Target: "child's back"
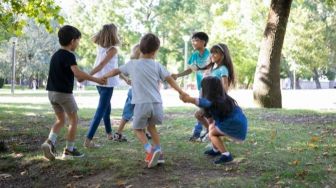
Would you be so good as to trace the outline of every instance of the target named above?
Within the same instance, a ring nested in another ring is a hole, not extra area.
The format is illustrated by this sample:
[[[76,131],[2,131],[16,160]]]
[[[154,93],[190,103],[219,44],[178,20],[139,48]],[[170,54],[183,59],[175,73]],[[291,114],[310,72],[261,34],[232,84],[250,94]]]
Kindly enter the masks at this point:
[[[160,64],[151,59],[142,58],[137,60],[132,60],[124,66],[119,69],[123,72],[131,76],[132,80],[132,91],[133,93],[132,104],[143,103],[162,103],[161,96],[159,90],[159,82],[164,81],[167,76],[169,76],[169,72]]]

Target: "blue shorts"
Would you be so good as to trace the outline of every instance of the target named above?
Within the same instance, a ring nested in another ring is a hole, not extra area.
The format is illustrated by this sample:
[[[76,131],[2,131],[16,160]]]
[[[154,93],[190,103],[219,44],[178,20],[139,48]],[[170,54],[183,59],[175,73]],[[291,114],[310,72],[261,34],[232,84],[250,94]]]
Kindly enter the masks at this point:
[[[132,97],[132,91],[130,88],[127,95],[127,98],[125,102],[123,110],[122,117],[124,120],[129,121],[132,119],[134,112],[134,106],[136,105],[132,104],[131,105]]]

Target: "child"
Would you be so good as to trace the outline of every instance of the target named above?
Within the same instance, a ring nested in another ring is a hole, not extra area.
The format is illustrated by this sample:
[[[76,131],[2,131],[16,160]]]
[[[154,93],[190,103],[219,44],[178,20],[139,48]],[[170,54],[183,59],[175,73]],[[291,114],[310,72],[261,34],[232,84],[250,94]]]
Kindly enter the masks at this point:
[[[209,126],[209,135],[213,148],[209,150],[205,151],[205,154],[211,156],[221,156],[213,162],[216,164],[224,164],[232,161],[233,157],[224,145],[220,138],[222,136],[226,136],[241,141],[245,140],[247,132],[247,120],[241,109],[237,104],[235,100],[228,95],[225,91],[222,86],[221,80],[216,77],[211,76],[205,77],[202,81],[202,90],[201,99],[193,98],[187,95],[181,96],[179,97],[185,102],[192,103],[202,108],[209,119],[204,119],[202,123]]]
[[[132,99],[132,89],[130,88],[127,95],[127,98],[124,105],[122,116],[122,118],[120,122],[119,127],[117,131],[113,136],[114,141],[127,142],[127,138],[123,135],[122,136],[122,132],[127,122],[131,120],[133,116],[134,108],[134,104],[131,103]],[[141,52],[140,51],[140,46],[141,45],[137,44],[132,48],[130,60],[131,59],[139,59],[140,57]],[[131,85],[131,80],[129,79],[121,73],[120,76],[121,77],[124,79],[127,84]],[[146,131],[146,137],[149,139],[151,139],[151,137],[147,130]]]
[[[159,159],[163,157],[160,144],[159,136],[156,129],[156,124],[161,124],[163,119],[163,112],[162,101],[158,86],[159,82],[165,80],[176,90],[182,95],[186,94],[182,91],[166,69],[160,64],[154,61],[156,55],[160,46],[160,41],[158,37],[150,33],[142,37],[140,44],[140,50],[142,54],[138,60],[132,60],[118,69],[113,70],[104,76],[106,78],[122,73],[132,78],[132,104],[135,104],[134,111],[133,128],[139,140],[144,146],[145,151],[147,155],[145,161],[148,161],[148,168],[156,166]],[[146,126],[152,137],[152,141],[153,145],[149,143],[144,131]]]
[[[188,65],[190,65],[190,67],[182,72],[177,74],[172,74],[172,78],[176,79],[179,77],[185,76],[191,74],[193,69],[194,70],[192,67],[202,67],[206,66],[210,56],[210,51],[206,48],[209,38],[207,34],[203,32],[197,32],[192,35],[192,45],[195,50],[192,54],[188,61]],[[201,122],[197,122],[195,126],[194,125],[193,133],[189,140],[191,141],[195,141],[199,138],[200,138],[202,130],[202,124],[199,123]],[[203,78],[203,71],[201,70],[197,70],[196,75],[197,87],[200,92],[201,86],[201,81]]]
[[[108,25],[103,25],[102,29],[93,37],[93,42],[98,44],[97,53],[94,69],[90,73],[90,75],[94,75],[98,77],[102,77],[105,74],[113,69],[118,67],[118,54],[117,46],[120,42],[117,32],[117,27],[113,24],[106,24]],[[114,87],[118,85],[119,81],[118,77],[114,76],[116,77],[109,78],[106,85],[97,85],[96,87],[100,96],[97,109],[93,118],[91,121],[89,129],[86,138],[84,142],[84,147],[89,148],[100,147],[92,141],[94,135],[102,119],[103,119],[107,136],[108,139],[112,140],[112,132],[110,116],[111,110],[111,100],[113,92]]]
[[[78,108],[76,102],[72,93],[74,84],[74,77],[81,81],[86,80],[90,80],[102,84],[106,82],[105,80],[96,78],[80,70],[77,66],[75,55],[73,53],[76,49],[78,47],[81,36],[80,30],[70,25],[65,25],[58,31],[58,36],[61,47],[57,52],[55,52],[51,59],[48,80],[46,89],[48,90],[48,96],[51,104],[55,112],[56,120],[51,130],[47,140],[41,146],[45,157],[50,160],[54,160],[56,152],[55,147],[57,136],[64,125],[66,120],[64,115],[67,115],[70,123],[66,140],[66,147],[63,153],[63,159],[70,159],[76,157],[83,157],[84,155],[79,152],[74,146],[74,142],[75,138],[78,120],[77,112]]]
[[[210,49],[211,55],[210,60],[212,61],[208,65],[203,68],[199,68],[198,70],[205,70],[205,77],[206,75],[207,74],[219,78],[221,81],[224,92],[228,92],[229,88],[235,84],[235,75],[231,58],[228,48],[225,44],[220,43],[215,45]],[[195,113],[195,117],[201,122],[203,117],[204,119],[204,113],[201,109]],[[204,141],[209,138],[206,134],[202,140],[203,141]]]

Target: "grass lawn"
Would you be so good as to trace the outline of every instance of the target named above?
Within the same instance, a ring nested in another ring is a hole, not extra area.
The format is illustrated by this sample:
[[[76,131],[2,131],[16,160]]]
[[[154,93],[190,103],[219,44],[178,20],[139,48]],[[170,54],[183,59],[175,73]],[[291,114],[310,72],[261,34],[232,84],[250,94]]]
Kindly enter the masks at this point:
[[[76,144],[79,150],[85,153],[85,158],[78,160],[68,161],[58,160],[51,162],[45,160],[40,150],[40,146],[48,135],[51,126],[54,120],[53,112],[49,104],[30,104],[28,100],[25,104],[4,103],[0,104],[0,157],[0,187],[145,187],[328,187],[336,186],[336,112],[332,111],[325,112],[321,111],[270,109],[244,109],[249,121],[248,137],[244,143],[225,142],[228,148],[236,159],[233,164],[216,166],[212,164],[213,159],[202,155],[208,143],[192,143],[187,141],[190,135],[195,120],[192,115],[196,109],[191,107],[165,108],[165,123],[158,127],[166,160],[166,164],[150,169],[145,168],[143,148],[134,136],[129,124],[126,128],[125,133],[130,142],[122,143],[107,140],[102,125],[95,136],[95,141],[103,145],[101,148],[92,150],[83,149],[82,145],[89,122],[94,113],[95,109],[89,108],[79,109],[80,123],[77,136]],[[65,130],[64,128],[57,142],[57,151],[61,154],[65,143],[64,136]],[[120,118],[122,109],[113,109],[112,116],[115,122],[113,129],[116,130],[117,123]]]

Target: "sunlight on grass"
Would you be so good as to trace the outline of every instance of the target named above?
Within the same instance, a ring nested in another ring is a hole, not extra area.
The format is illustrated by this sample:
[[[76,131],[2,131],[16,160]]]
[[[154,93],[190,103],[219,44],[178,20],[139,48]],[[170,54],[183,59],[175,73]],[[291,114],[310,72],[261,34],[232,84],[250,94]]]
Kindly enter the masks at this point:
[[[249,128],[247,138],[244,142],[239,144],[228,141],[224,143],[237,161],[233,165],[215,166],[211,163],[214,159],[203,155],[209,143],[194,143],[187,141],[196,121],[193,116],[195,108],[165,108],[165,122],[157,127],[160,134],[161,144],[166,159],[166,163],[163,168],[153,169],[159,174],[163,175],[174,185],[178,182],[183,182],[186,174],[192,174],[194,178],[188,181],[188,185],[196,187],[250,187],[254,185],[258,187],[294,186],[305,187],[310,184],[316,187],[336,182],[336,178],[332,178],[335,174],[335,168],[336,146],[334,134],[336,133],[335,122],[332,118],[333,113],[321,113],[309,111],[272,109],[245,109],[249,119]],[[44,159],[39,148],[48,135],[51,126],[54,121],[54,115],[49,105],[18,105],[0,104],[1,116],[0,136],[5,139],[10,152],[1,155],[0,170],[13,174],[27,171],[27,178],[37,178],[52,169],[51,174],[57,168],[58,177],[66,177],[70,174],[76,177],[89,177],[104,172],[108,173],[109,177],[106,183],[111,184],[116,177],[125,180],[144,174],[153,172],[144,170],[144,161],[145,154],[142,146],[135,136],[130,123],[125,127],[124,133],[130,142],[124,143],[114,142],[106,139],[106,135],[103,123],[99,126],[94,139],[98,143],[103,147],[93,150],[84,149],[82,145],[85,138],[89,123],[96,109],[91,108],[84,108],[79,111],[80,121],[76,138],[76,147],[86,155],[83,159],[70,161],[57,160],[53,162],[49,162]],[[61,154],[65,145],[66,129],[62,129],[56,147],[57,151]],[[113,109],[111,116],[113,120],[119,120],[123,109]],[[15,152],[23,155],[23,157],[15,158],[10,154]],[[113,125],[113,131],[117,130],[118,124]],[[309,123],[305,122],[306,117],[310,118]],[[211,179],[205,181],[205,174]],[[323,125],[319,124],[320,121],[325,123]],[[314,119],[315,123],[311,123]]]

